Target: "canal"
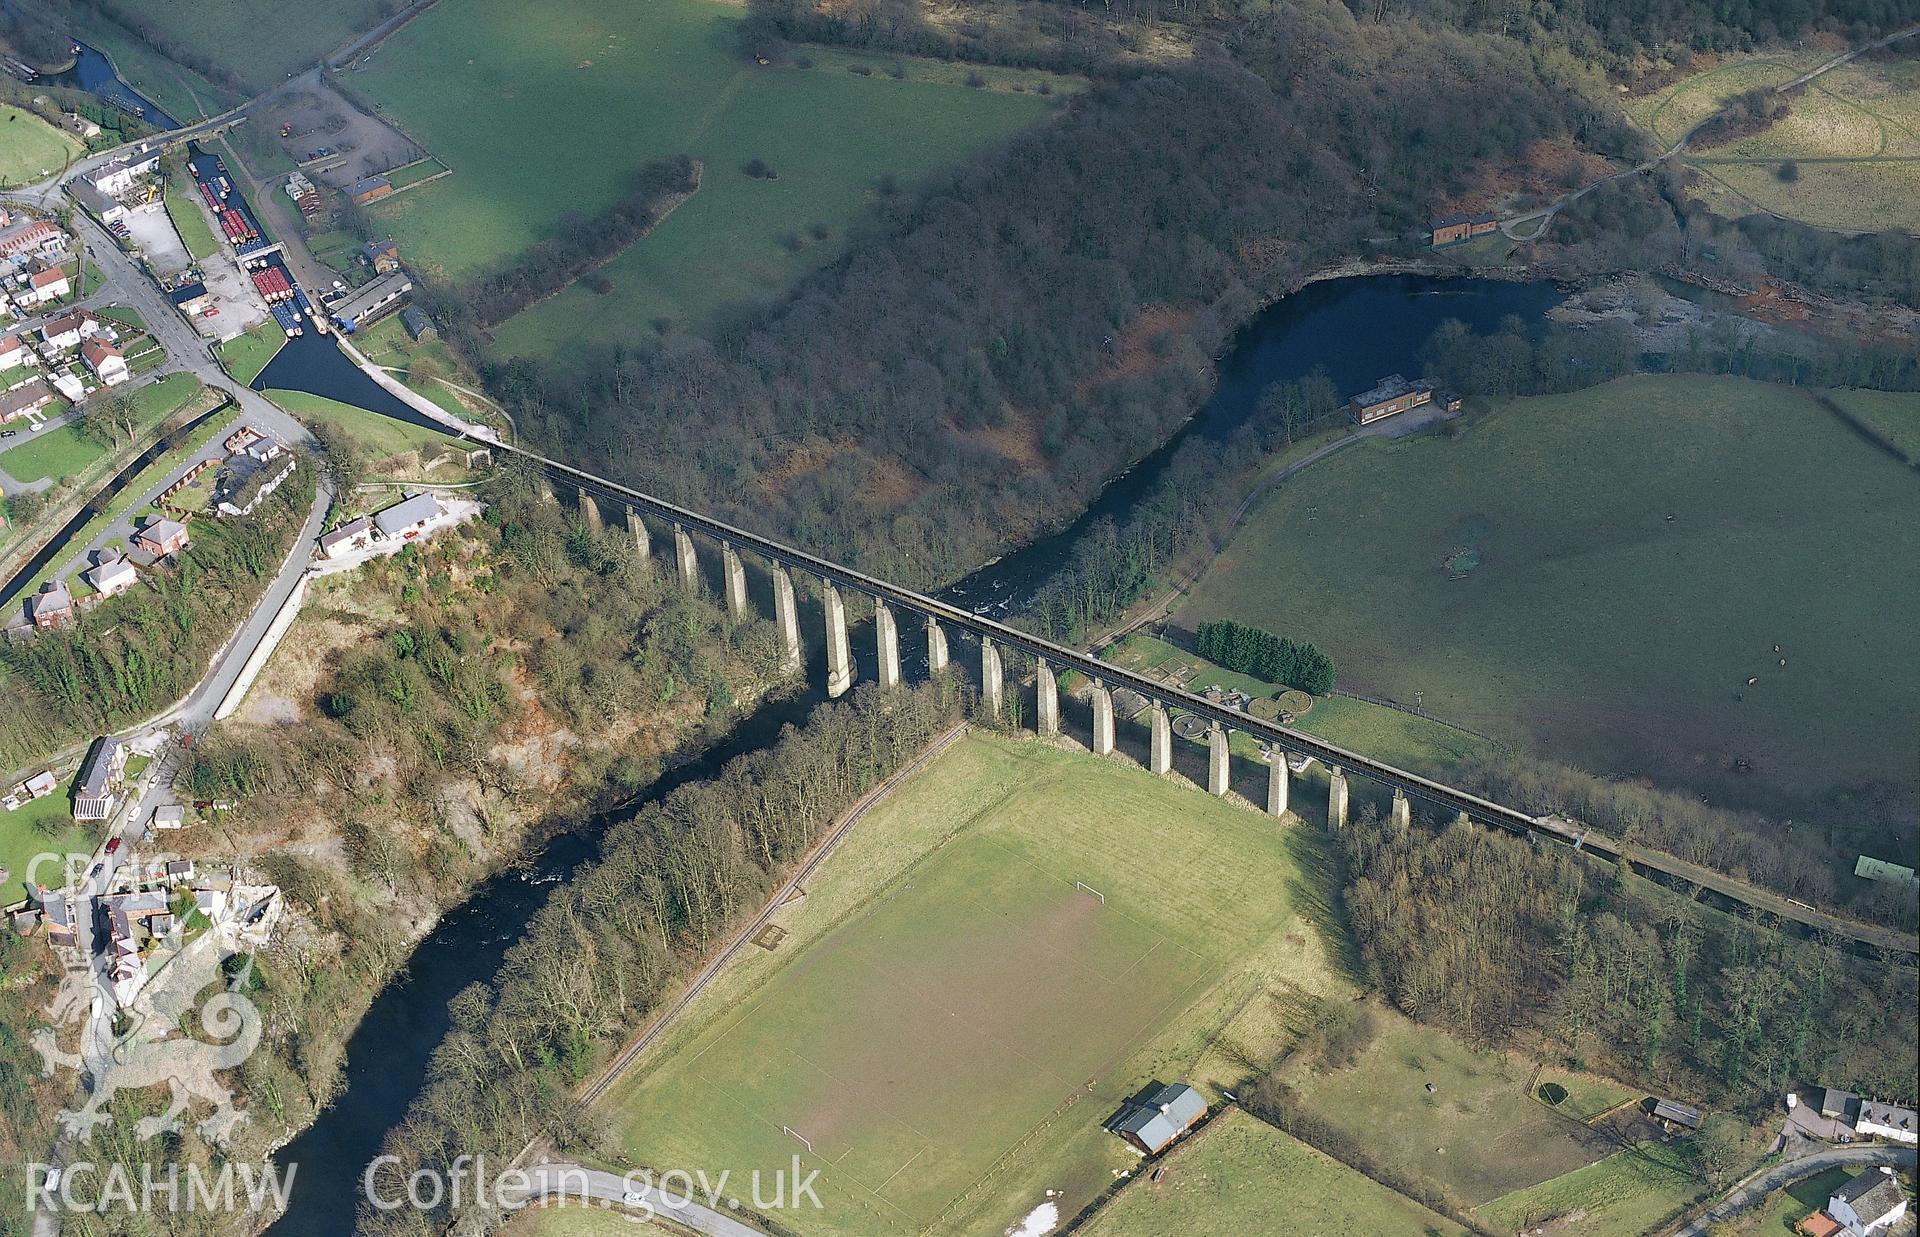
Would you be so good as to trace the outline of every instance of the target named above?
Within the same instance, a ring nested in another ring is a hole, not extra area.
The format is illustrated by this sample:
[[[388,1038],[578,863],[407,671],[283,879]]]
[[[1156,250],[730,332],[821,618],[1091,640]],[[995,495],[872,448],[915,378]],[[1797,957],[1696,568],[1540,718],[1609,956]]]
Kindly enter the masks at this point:
[[[82,90],[94,95],[158,129],[169,130],[182,127],[177,120],[120,78],[110,59],[103,53],[88,44],[76,41],[76,61],[71,69],[43,80],[50,85]]]
[[[1267,309],[1239,332],[1219,366],[1217,389],[1201,411],[1169,441],[1105,487],[1089,510],[1065,528],[975,572],[945,594],[957,603],[996,611],[1012,608],[1065,560],[1078,533],[1095,519],[1123,516],[1154,488],[1174,451],[1195,434],[1223,438],[1248,417],[1265,386],[1324,368],[1341,390],[1362,390],[1387,372],[1420,373],[1420,352],[1438,323],[1455,317],[1484,332],[1511,315],[1542,330],[1545,312],[1563,298],[1551,284],[1386,276],[1319,282]],[[378,994],[347,1046],[344,1083],[334,1102],[275,1158],[282,1168],[297,1164],[288,1210],[268,1231],[278,1237],[333,1237],[361,1198],[361,1175],[421,1089],[430,1056],[450,1028],[446,1005],[467,984],[490,981],[525,922],[544,902],[549,886],[595,856],[604,830],[636,809],[631,807],[593,819],[578,831],[554,836],[520,868],[492,877],[438,922],[416,948],[406,969]],[[306,336],[289,342],[255,385],[300,390],[384,411],[402,405],[349,362],[329,337]],[[809,664],[806,692],[760,707],[704,755],[669,772],[647,792],[654,801],[681,785],[714,776],[728,760],[771,743],[786,723],[800,724],[821,699],[822,666]],[[385,401],[361,403],[369,387]]]

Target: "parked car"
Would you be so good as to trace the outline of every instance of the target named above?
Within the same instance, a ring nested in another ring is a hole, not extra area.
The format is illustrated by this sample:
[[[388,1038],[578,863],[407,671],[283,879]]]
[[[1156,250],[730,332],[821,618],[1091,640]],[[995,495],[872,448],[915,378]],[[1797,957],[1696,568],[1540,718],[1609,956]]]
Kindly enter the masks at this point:
[[[8,429],[6,430],[0,430],[0,440],[9,439],[14,437],[18,434],[16,430]]]
[[[117,836],[112,838],[106,843],[105,854],[112,855],[118,852],[122,845],[123,838]]]

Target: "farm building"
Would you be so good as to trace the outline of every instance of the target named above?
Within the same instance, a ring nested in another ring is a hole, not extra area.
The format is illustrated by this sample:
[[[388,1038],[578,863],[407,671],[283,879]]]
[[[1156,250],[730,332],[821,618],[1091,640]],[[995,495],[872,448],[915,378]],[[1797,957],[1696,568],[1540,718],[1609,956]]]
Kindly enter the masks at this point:
[[[437,332],[432,321],[425,312],[417,307],[409,306],[401,311],[401,321],[410,338],[417,341],[434,336]]]
[[[409,539],[417,536],[431,521],[442,515],[443,509],[435,496],[429,492],[411,496],[399,503],[376,513],[373,518],[374,524],[381,536],[390,539]]]
[[[1471,214],[1452,214],[1435,218],[1430,221],[1430,243],[1436,248],[1458,243],[1493,232],[1498,228],[1498,217],[1489,211]]]
[[[403,272],[397,271],[377,278],[333,306],[330,312],[333,319],[345,331],[351,333],[368,324],[397,304],[412,288],[411,279]]]
[[[1203,1097],[1192,1087],[1182,1083],[1164,1085],[1154,1082],[1123,1104],[1102,1126],[1148,1155],[1157,1154],[1189,1130],[1207,1114],[1208,1107]]]
[[[188,547],[191,542],[187,528],[178,521],[163,518],[152,521],[136,534],[135,541],[138,548],[157,559],[164,558]]]
[[[1398,373],[1383,378],[1374,388],[1351,397],[1348,406],[1357,423],[1364,425],[1430,402],[1433,397],[1433,386],[1424,382],[1411,382]]]
[[[356,549],[364,548],[370,541],[373,524],[371,517],[362,516],[344,524],[320,538],[320,549],[326,557],[337,557]]]
[[[353,185],[349,192],[350,199],[357,205],[365,205],[391,195],[394,191],[391,182],[386,177],[377,175],[364,178]]]
[[[26,604],[28,616],[35,629],[47,629],[71,624],[75,615],[74,598],[64,582],[55,580],[44,583],[37,592],[30,596]]]
[[[1662,1098],[1655,1101],[1652,1112],[1654,1117],[1671,1128],[1676,1126],[1690,1130],[1698,1130],[1702,1123],[1702,1117],[1698,1109],[1670,1100]]]
[[[107,819],[111,815],[117,803],[119,782],[125,771],[127,752],[124,746],[111,735],[98,740],[84,763],[75,782],[73,815],[76,821]]]

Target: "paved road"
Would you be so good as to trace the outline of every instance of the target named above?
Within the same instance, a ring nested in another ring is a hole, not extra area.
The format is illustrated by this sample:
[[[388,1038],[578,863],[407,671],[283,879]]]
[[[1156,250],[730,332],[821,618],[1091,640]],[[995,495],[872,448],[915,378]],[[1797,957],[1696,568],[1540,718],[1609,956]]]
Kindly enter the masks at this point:
[[[1916,1162],[1916,1149],[1884,1145],[1842,1147],[1818,1152],[1804,1158],[1782,1163],[1748,1178],[1732,1189],[1723,1200],[1695,1219],[1669,1231],[1665,1237],[1704,1237],[1714,1226],[1758,1205],[1776,1190],[1834,1168],[1858,1169],[1886,1164],[1912,1172]]]
[[[683,1199],[676,1194],[666,1194],[636,1180],[631,1188],[625,1177],[571,1163],[540,1164],[528,1169],[532,1188],[523,1194],[502,1195],[501,1205],[514,1210],[540,1198],[562,1199],[578,1203],[588,1199],[613,1204],[638,1217],[654,1215],[711,1237],[764,1237],[761,1231],[704,1204],[699,1198]],[[748,1188],[745,1183],[736,1183],[739,1188]]]
[[[108,834],[124,842],[116,855],[95,852],[100,872],[87,878],[86,891],[93,896],[105,888],[142,833],[154,807],[175,801],[167,774],[177,751],[162,730],[202,731],[309,564],[333,495],[323,478],[289,556],[252,611],[212,659],[208,671],[188,695],[164,713],[120,734],[121,740],[161,746],[164,758],[116,817]],[[305,426],[248,388],[230,382],[199,334],[182,318],[106,232],[83,213],[75,211],[72,226],[104,275],[103,286],[87,297],[90,302],[112,301],[135,309],[168,355],[154,376],[185,371],[232,393],[243,421],[254,424],[296,448],[313,442]],[[111,1042],[111,999],[103,961],[91,932],[90,913],[82,938],[96,979],[92,1013],[83,1042],[87,1053],[103,1052]],[[97,158],[82,162],[52,182],[0,197],[47,206],[57,204],[58,184],[101,161]],[[44,1210],[35,1217],[34,1233],[52,1233],[58,1219]]]

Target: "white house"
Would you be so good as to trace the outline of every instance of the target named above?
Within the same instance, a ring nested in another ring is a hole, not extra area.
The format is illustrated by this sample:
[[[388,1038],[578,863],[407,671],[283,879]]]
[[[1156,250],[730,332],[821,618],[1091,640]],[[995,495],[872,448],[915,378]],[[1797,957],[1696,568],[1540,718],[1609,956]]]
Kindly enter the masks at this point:
[[[1871,1168],[1848,1181],[1830,1197],[1825,1212],[1851,1237],[1864,1237],[1885,1231],[1904,1217],[1908,1209],[1908,1203],[1891,1167]]]
[[[1913,1146],[1920,1135],[1920,1130],[1916,1130],[1916,1114],[1915,1109],[1862,1099],[1855,1128],[1858,1134],[1874,1136]]]
[[[43,341],[52,349],[63,351],[79,347],[82,341],[104,333],[106,327],[97,316],[85,310],[80,310],[48,321],[41,329]]]
[[[10,333],[0,336],[0,371],[28,365],[33,361],[33,355],[26,345],[17,334]]]
[[[50,267],[28,274],[26,287],[15,295],[22,304],[37,306],[68,296],[72,289],[70,278],[64,270],[58,267]]]
[[[84,573],[83,577],[103,598],[113,596],[134,586],[138,578],[137,571],[129,561],[123,558],[116,558],[99,565]]]
[[[139,178],[152,172],[158,166],[159,158],[158,153],[149,153],[143,149],[130,155],[118,156],[101,165],[87,180],[100,192],[115,197],[130,190]]]
[[[127,382],[132,376],[123,353],[115,346],[102,338],[86,339],[81,346],[81,354],[86,364],[105,386],[112,386]]]

